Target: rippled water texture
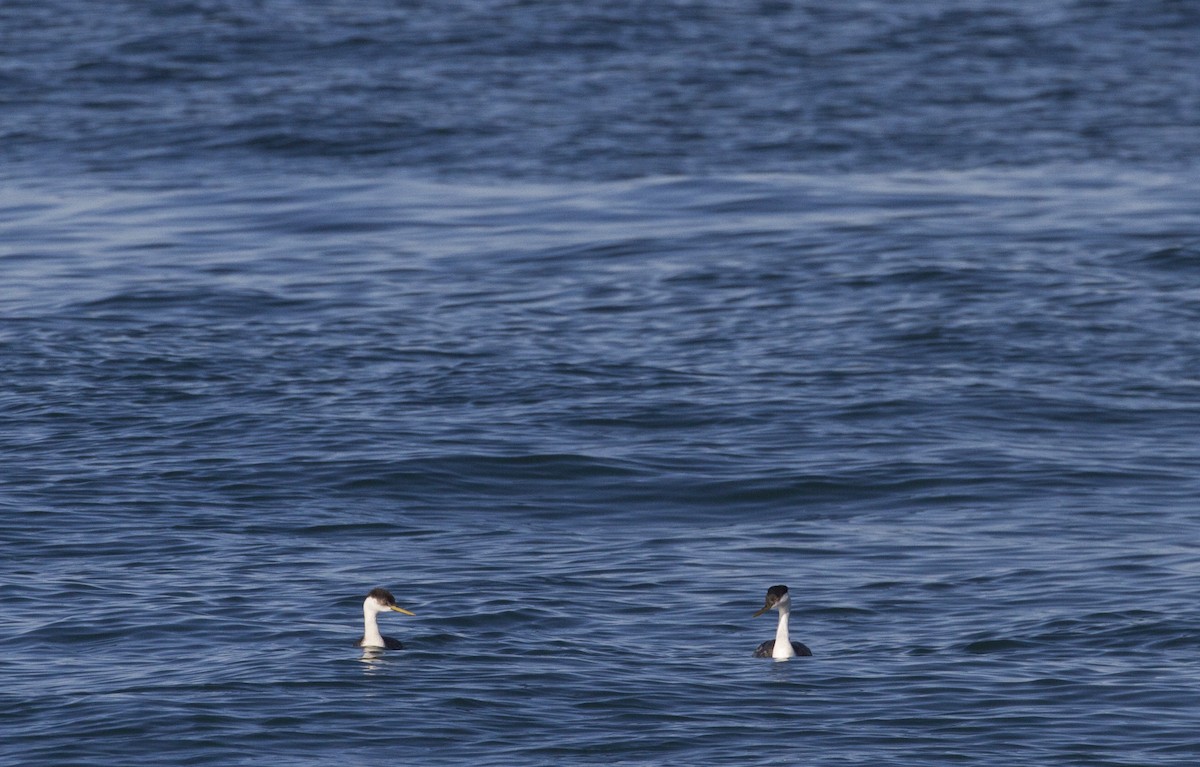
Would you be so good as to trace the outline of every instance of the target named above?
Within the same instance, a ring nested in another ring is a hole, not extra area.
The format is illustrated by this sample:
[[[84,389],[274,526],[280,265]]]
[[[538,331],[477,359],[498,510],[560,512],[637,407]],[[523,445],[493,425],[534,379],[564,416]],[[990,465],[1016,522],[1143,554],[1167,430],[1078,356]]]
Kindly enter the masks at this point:
[[[968,168],[1114,161],[1158,168],[1194,167],[1199,146],[1200,88],[1196,40],[1200,11],[1194,3],[1173,1],[1021,0],[999,4],[966,0],[825,3],[734,0],[584,3],[453,0],[447,2],[166,0],[154,2],[13,1],[0,8],[5,60],[0,75],[0,157],[31,169],[63,168],[164,177],[302,167],[310,170],[395,168],[427,175],[589,179],[671,174]]]
[[[1190,4],[1051,3],[759,4],[272,3],[4,4],[0,15],[0,639],[0,763],[18,765],[922,765],[1191,765],[1199,759],[1198,473],[1200,240],[1196,225],[1197,17]],[[775,630],[775,614],[751,618],[773,583],[790,586],[792,632],[815,656],[777,663],[750,656]],[[405,651],[359,651],[362,597],[382,585],[416,615],[380,616]]]

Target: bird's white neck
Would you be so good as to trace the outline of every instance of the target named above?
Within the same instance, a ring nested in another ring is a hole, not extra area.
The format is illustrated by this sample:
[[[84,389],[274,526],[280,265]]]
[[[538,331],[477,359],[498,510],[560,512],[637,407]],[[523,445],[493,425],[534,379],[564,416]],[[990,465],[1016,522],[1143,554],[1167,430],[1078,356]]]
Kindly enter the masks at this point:
[[[377,612],[364,605],[364,635],[362,641],[362,647],[384,647],[385,643],[377,625],[376,614]]]
[[[779,615],[779,619],[773,651],[772,655],[773,659],[781,660],[790,658],[795,656],[795,652],[790,641],[788,626],[789,616],[789,607],[785,604],[781,604],[778,609]]]

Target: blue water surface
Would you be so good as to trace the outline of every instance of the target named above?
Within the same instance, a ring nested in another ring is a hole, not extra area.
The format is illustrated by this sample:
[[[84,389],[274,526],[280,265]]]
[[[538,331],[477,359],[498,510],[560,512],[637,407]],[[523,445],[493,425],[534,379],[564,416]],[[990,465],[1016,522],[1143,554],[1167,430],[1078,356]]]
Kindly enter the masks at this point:
[[[1182,2],[612,2],[116,2],[46,1],[0,5],[0,765],[197,765],[1194,765],[1200,757],[1200,514],[1200,209],[1196,158],[1200,156],[1200,10]],[[751,616],[775,583],[790,585],[792,634],[815,654],[779,663],[751,658],[776,618]],[[378,585],[416,615],[381,618],[405,651],[361,651],[361,599]]]

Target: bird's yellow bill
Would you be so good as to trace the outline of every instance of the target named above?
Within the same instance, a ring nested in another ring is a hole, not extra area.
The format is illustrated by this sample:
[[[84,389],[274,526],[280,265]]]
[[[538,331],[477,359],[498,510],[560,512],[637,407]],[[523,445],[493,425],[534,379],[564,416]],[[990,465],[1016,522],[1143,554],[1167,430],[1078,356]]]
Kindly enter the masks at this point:
[[[771,609],[772,606],[769,603],[760,609],[751,616],[753,617],[757,617],[767,611]]]
[[[412,616],[414,613],[402,608],[392,605],[394,606],[389,606],[389,609],[397,612]]]

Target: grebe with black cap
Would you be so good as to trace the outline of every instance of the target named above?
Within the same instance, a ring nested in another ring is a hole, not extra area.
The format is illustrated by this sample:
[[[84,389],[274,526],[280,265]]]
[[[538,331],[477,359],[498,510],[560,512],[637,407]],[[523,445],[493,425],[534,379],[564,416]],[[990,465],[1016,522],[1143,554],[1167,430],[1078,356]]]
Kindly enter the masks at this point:
[[[391,593],[384,588],[380,587],[372,590],[367,596],[363,604],[364,620],[364,636],[356,642],[356,646],[367,648],[378,647],[389,649],[403,649],[403,644],[397,639],[381,635],[377,624],[376,615],[381,612],[392,611],[408,615],[413,615],[413,613],[397,606],[395,599]]]
[[[772,609],[777,610],[780,616],[775,639],[766,641],[759,645],[753,655],[757,658],[772,658],[776,660],[785,660],[795,656],[812,656],[811,650],[801,643],[790,641],[788,627],[790,608],[790,598],[786,585],[775,585],[768,589],[764,606],[751,617],[756,617]]]

